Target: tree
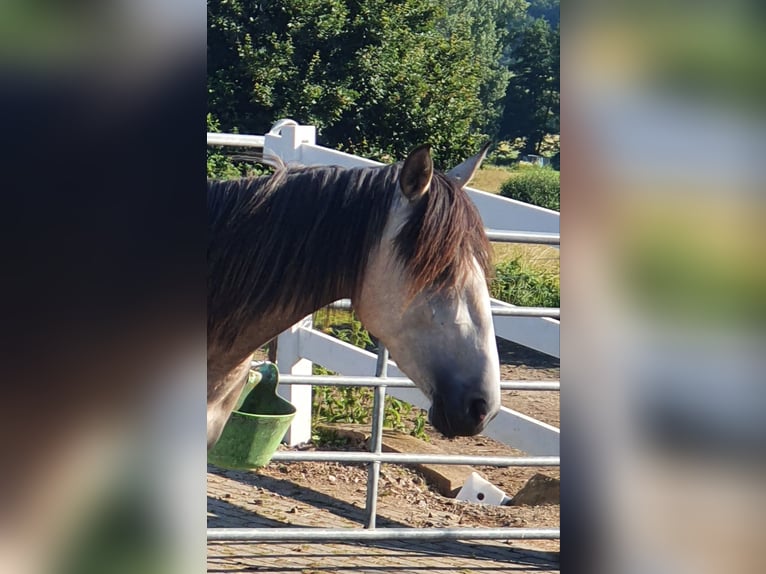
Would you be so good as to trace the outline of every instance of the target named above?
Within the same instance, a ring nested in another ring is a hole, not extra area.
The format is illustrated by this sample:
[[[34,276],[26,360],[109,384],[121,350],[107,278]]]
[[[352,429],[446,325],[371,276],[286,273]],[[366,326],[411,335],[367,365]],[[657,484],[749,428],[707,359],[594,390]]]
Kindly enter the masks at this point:
[[[525,142],[524,153],[538,152],[546,134],[559,132],[560,86],[560,60],[559,25],[552,27],[548,20],[541,17],[532,20],[525,24],[513,35],[509,51],[509,69],[513,75],[508,84],[505,100],[504,112],[500,127],[500,135],[507,139],[523,138]]]
[[[283,116],[317,126],[319,142],[372,157],[402,157],[415,145],[430,141],[442,168],[454,164],[471,154],[494,133],[509,73],[497,64],[504,29],[503,14],[523,0],[492,0],[489,15],[476,0],[254,0],[208,0],[208,68],[209,112],[225,132],[236,128],[245,133],[262,133]]]
[[[470,25],[470,33],[482,77],[479,97],[483,104],[485,113],[484,122],[486,129],[492,136],[496,136],[502,111],[502,105],[509,79],[512,75],[504,61],[503,54],[510,36],[509,30],[513,27],[512,23],[525,19],[528,5],[525,0],[447,0],[446,5],[449,16],[445,30],[448,35],[452,21],[468,21]]]
[[[208,109],[226,132],[236,128],[245,133],[264,133],[278,118],[287,117],[322,127],[331,123],[352,103],[356,95],[349,87],[349,78],[335,63],[344,61],[348,47],[344,37],[348,13],[345,0],[286,0],[282,1],[226,0],[208,0]]]

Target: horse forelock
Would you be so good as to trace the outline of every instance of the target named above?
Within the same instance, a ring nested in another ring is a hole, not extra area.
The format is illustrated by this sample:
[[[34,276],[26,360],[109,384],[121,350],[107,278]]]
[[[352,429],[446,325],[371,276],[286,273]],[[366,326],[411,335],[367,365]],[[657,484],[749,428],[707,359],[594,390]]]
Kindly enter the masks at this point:
[[[413,212],[402,227],[396,238],[397,253],[410,275],[410,295],[414,296],[426,288],[442,291],[461,286],[464,280],[474,271],[476,263],[488,279],[491,274],[491,247],[486,235],[480,214],[466,192],[445,175],[437,172],[432,179],[430,189],[413,207]]]

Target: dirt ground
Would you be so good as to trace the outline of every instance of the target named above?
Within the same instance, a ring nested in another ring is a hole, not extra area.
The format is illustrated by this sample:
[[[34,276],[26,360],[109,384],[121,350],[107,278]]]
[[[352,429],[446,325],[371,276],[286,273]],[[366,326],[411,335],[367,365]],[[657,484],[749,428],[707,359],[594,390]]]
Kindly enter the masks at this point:
[[[382,465],[379,491],[379,516],[391,515],[413,527],[447,527],[451,526],[544,528],[559,526],[559,505],[492,507],[459,502],[439,495],[416,470],[396,465]],[[333,463],[272,463],[256,472],[266,480],[270,478],[290,482],[364,509],[367,473],[365,465]],[[559,380],[559,360],[498,339],[501,362],[501,376],[503,380]],[[559,423],[559,392],[504,391],[502,401],[504,405],[557,427]],[[524,453],[483,436],[446,439],[429,425],[426,429],[430,442],[448,453],[481,455],[520,456]],[[479,466],[475,470],[512,497],[536,472],[560,479],[559,467],[513,467],[505,468]],[[559,541],[524,541],[513,545],[549,551],[559,551]],[[349,444],[339,448],[349,450],[367,450],[363,444]],[[296,447],[305,450],[316,450],[315,444]],[[320,449],[327,450],[327,444]]]

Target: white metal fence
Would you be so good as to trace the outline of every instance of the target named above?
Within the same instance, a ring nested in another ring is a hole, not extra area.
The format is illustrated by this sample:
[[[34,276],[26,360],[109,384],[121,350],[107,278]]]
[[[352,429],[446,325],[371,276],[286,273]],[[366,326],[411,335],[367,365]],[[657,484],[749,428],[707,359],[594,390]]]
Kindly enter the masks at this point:
[[[469,464],[503,466],[555,466],[559,464],[559,429],[503,406],[484,434],[528,453],[530,457],[493,457],[381,453],[381,444],[384,398],[387,391],[393,396],[422,408],[428,408],[428,400],[389,359],[385,349],[377,356],[313,329],[310,316],[279,335],[277,360],[280,367],[280,393],[297,407],[297,413],[286,439],[290,445],[308,441],[311,435],[311,386],[316,384],[371,386],[375,388],[370,453],[308,452],[277,452],[274,461],[305,461],[368,462],[367,530],[307,529],[208,529],[208,540],[370,540],[418,538],[423,539],[490,539],[559,538],[559,529],[375,529],[378,475],[381,463],[412,463]],[[208,144],[262,148],[265,154],[278,156],[285,162],[306,165],[338,165],[344,167],[380,165],[373,161],[315,145],[315,127],[301,126],[290,120],[280,120],[265,137],[234,134],[208,134]],[[555,245],[559,244],[559,213],[473,189],[467,188],[483,219],[491,240],[498,241]],[[497,336],[559,358],[559,309],[517,307],[493,299],[492,311]],[[504,389],[555,391],[559,389],[559,381],[505,381],[500,385]],[[311,375],[313,361],[345,376],[321,377]]]

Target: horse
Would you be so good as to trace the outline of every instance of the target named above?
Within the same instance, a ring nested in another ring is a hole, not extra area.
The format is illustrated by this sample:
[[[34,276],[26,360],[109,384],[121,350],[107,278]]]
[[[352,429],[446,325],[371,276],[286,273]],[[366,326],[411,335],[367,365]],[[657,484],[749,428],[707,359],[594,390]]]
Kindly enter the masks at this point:
[[[480,215],[464,189],[485,156],[489,146],[446,173],[435,170],[428,144],[413,149],[404,161],[391,165],[359,168],[286,166],[279,162],[273,175],[224,181],[208,180],[207,368],[208,372],[207,414],[208,450],[216,443],[245,383],[254,351],[300,319],[338,299],[349,298],[360,321],[387,348],[399,367],[431,401],[429,422],[446,437],[478,435],[500,410],[499,363],[487,285],[492,253]]]

